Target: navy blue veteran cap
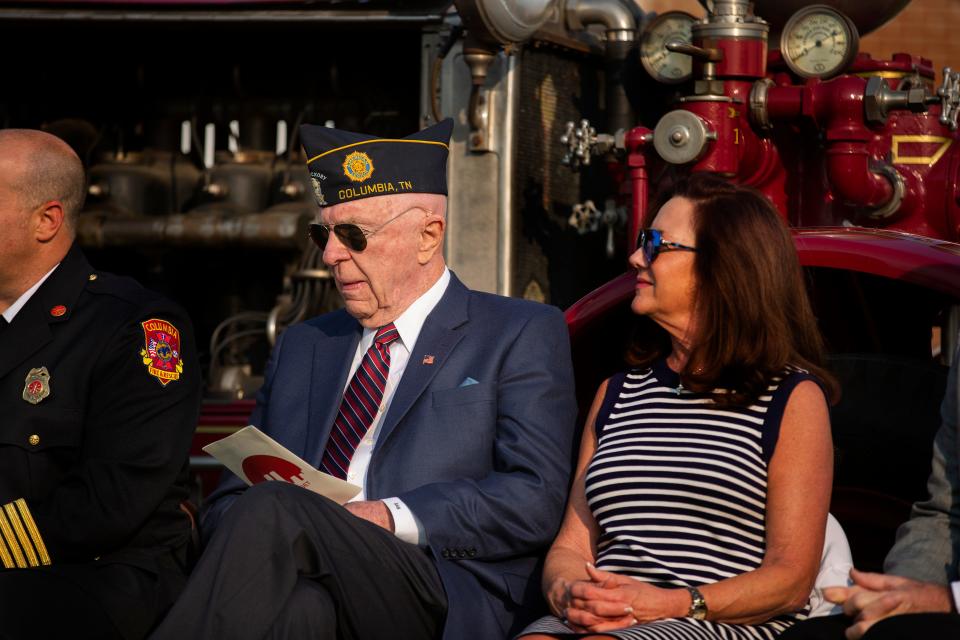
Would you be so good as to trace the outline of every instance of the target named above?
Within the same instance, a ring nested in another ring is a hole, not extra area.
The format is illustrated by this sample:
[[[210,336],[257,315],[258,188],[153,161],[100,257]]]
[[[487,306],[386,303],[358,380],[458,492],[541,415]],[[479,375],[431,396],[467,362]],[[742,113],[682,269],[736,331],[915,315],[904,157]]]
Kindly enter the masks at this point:
[[[446,164],[453,120],[448,118],[439,123],[402,139],[389,139],[314,125],[301,125],[300,134],[307,158],[307,164],[318,205],[324,207],[368,197],[405,193],[426,193],[447,194]]]

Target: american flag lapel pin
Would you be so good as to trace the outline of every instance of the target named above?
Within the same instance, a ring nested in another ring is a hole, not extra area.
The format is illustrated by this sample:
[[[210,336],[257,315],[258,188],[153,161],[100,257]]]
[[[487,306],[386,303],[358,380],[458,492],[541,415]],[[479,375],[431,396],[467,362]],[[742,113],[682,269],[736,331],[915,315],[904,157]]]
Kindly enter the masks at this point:
[[[422,362],[423,365],[433,365],[435,362],[435,356],[433,355],[424,355]]]

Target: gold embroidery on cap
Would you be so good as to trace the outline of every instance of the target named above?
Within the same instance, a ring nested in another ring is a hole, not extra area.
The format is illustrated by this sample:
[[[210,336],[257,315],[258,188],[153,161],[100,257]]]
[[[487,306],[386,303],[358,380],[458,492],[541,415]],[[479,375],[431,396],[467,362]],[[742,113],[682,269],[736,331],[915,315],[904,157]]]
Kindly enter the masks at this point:
[[[436,145],[448,150],[448,145],[442,142],[422,140],[398,139],[372,139],[349,144],[335,148],[314,156],[307,160],[308,165],[316,160],[332,153],[360,145],[382,143],[404,143],[423,144]]]
[[[343,167],[344,175],[354,182],[361,182],[367,180],[372,174],[374,170],[374,166],[372,160],[366,153],[355,151],[346,156],[343,163]]]

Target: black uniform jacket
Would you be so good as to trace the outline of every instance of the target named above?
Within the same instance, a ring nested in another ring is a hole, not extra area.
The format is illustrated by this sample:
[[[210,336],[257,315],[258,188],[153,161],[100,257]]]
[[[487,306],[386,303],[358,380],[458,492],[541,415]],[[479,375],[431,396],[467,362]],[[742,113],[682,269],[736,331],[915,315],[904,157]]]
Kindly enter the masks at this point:
[[[188,451],[197,420],[202,386],[190,321],[180,308],[130,279],[94,271],[76,245],[0,334],[0,559],[7,569],[85,564],[93,569],[106,563],[128,565],[158,576],[157,589],[174,591],[159,598],[170,600],[184,580],[183,556],[190,537],[190,521],[179,505],[187,496]],[[100,601],[122,631],[129,613],[121,611],[137,594],[116,595],[129,589],[114,584],[98,585],[94,575],[84,586]],[[157,593],[145,594],[145,603],[156,601]]]

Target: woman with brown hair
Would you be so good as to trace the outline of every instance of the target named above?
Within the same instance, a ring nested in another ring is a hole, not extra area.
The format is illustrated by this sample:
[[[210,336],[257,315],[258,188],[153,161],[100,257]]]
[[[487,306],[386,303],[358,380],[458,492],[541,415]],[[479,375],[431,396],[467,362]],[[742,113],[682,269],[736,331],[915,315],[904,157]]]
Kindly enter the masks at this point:
[[[636,343],[628,358],[633,368],[606,380],[598,390],[584,430],[575,479],[562,527],[547,557],[543,577],[544,593],[553,614],[534,623],[521,634],[525,640],[566,637],[644,639],[773,638],[805,615],[820,562],[832,480],[832,450],[827,403],[836,386],[821,366],[823,350],[790,233],[773,206],[759,193],[706,175],[693,175],[668,189],[629,261],[637,273],[633,312],[648,317],[659,327],[651,339]]]

